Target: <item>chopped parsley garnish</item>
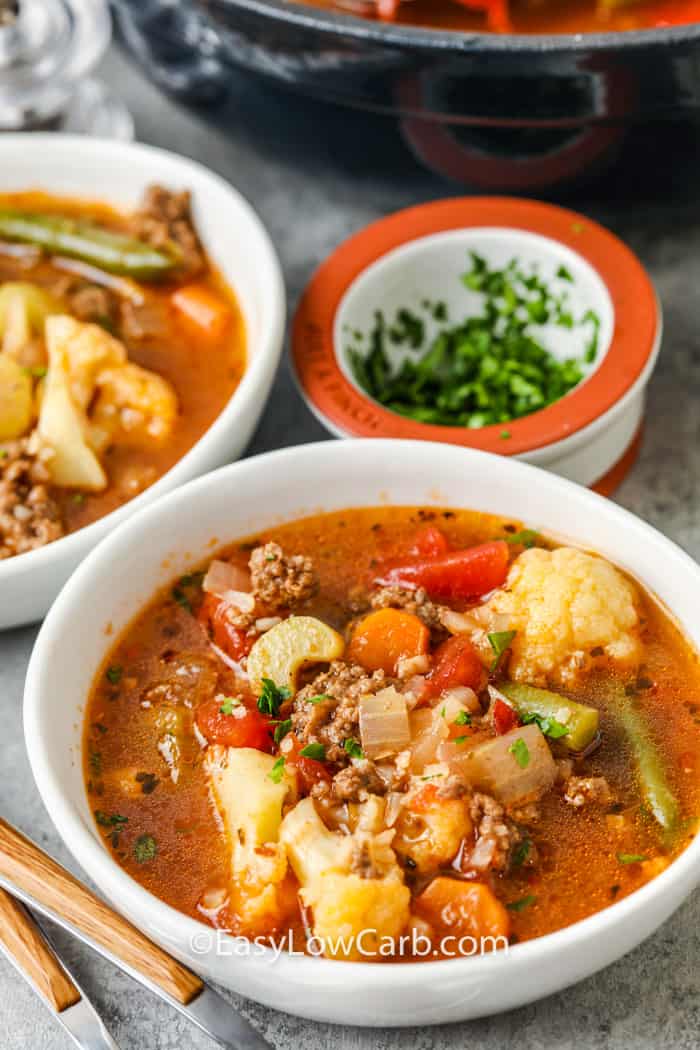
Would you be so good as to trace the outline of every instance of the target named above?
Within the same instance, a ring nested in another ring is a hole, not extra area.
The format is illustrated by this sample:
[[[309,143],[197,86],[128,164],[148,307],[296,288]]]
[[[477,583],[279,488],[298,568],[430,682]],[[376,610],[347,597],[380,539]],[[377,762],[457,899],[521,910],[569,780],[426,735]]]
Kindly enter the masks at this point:
[[[521,545],[527,548],[531,548],[540,540],[540,536],[537,531],[529,529],[525,529],[506,536],[505,539],[507,543],[514,545]]]
[[[498,666],[500,660],[503,655],[509,648],[517,633],[515,630],[488,633],[487,638],[495,655],[491,667],[491,671],[494,671]]]
[[[511,431],[505,429],[500,432],[499,437],[503,440],[509,440],[512,436]]]
[[[192,605],[193,592],[200,590],[204,577],[204,573],[200,571],[182,576],[172,590],[171,594],[174,601],[189,613],[192,614],[193,610]]]
[[[325,751],[325,746],[320,743],[308,743],[299,753],[301,757],[306,757],[321,762],[325,761],[326,756]]]
[[[141,785],[141,790],[144,795],[149,795],[153,793],[160,782],[156,774],[143,771],[141,772],[137,772],[135,776],[135,781]]]
[[[521,769],[525,769],[529,765],[530,759],[530,753],[526,743],[520,736],[509,746],[508,750],[513,756]]]
[[[89,767],[92,773],[96,776],[100,776],[102,772],[102,757],[100,752],[91,750],[89,754]]]
[[[638,854],[618,853],[617,856],[618,862],[623,865],[627,865],[647,861],[646,855]]]
[[[155,838],[149,834],[144,834],[139,836],[134,844],[134,857],[138,863],[145,863],[154,859],[157,853],[157,844]]]
[[[515,912],[519,912],[536,903],[537,897],[534,895],[528,895],[524,897],[508,903],[506,905],[507,909]]]
[[[95,819],[99,826],[110,828],[121,827],[128,822],[128,817],[117,814],[111,814],[109,815],[100,810],[95,810],[94,813]]]
[[[351,738],[347,738],[343,744],[344,749],[348,755],[352,758],[360,759],[365,758],[360,744],[355,739]]]
[[[574,317],[569,297],[571,289],[558,286],[558,282],[574,283],[570,272],[562,265],[551,283],[542,279],[534,266],[527,267],[515,259],[501,269],[492,269],[484,258],[471,252],[471,266],[462,276],[463,285],[483,298],[477,310],[454,323],[425,299],[421,305],[424,316],[403,307],[390,319],[377,309],[373,327],[366,334],[347,333],[345,352],[356,382],[366,393],[388,409],[419,422],[474,428],[507,423],[553,404],[580,383],[598,353],[600,320],[592,310]],[[552,338],[545,326],[591,332],[579,355],[560,360],[545,345],[544,338]],[[501,437],[511,436],[509,430],[502,430]]]
[[[310,698],[309,698],[307,702],[316,705],[332,699],[328,694],[319,694]]]
[[[279,721],[274,730],[274,742],[278,744],[291,730],[292,726],[292,720],[289,719]]]
[[[75,492],[72,497],[72,502],[76,505],[82,505],[85,501],[85,494],[81,492]]]
[[[262,684],[263,688],[257,702],[258,710],[263,714],[276,718],[283,702],[287,700],[292,696],[291,691],[288,687],[278,686],[269,678],[262,678]]]
[[[467,711],[463,710],[457,714],[454,720],[453,724],[460,726],[471,726],[471,717]]]
[[[455,744],[460,745],[467,741],[470,738],[466,735],[463,735],[456,737],[454,741]]]
[[[221,714],[228,715],[232,715],[234,707],[241,706],[242,702],[239,698],[233,697],[224,697],[220,706],[219,711]]]
[[[514,866],[519,867],[523,865],[530,855],[531,847],[531,840],[528,838],[524,838],[518,845],[514,851],[512,857],[512,862]]]
[[[116,685],[119,683],[123,675],[123,667],[116,665],[108,667],[105,673],[106,677],[111,684]]]
[[[120,840],[120,835],[128,821],[127,817],[117,814],[113,814],[109,815],[100,810],[95,810],[94,814],[97,824],[108,829],[109,833],[108,837],[114,850],[118,848]]]
[[[275,762],[268,776],[273,783],[278,784],[281,782],[283,776],[285,764],[285,756],[280,756]]]
[[[521,715],[521,720],[523,724],[536,724],[544,735],[553,740],[557,740],[569,734],[569,727],[550,716],[543,716],[533,712]]]

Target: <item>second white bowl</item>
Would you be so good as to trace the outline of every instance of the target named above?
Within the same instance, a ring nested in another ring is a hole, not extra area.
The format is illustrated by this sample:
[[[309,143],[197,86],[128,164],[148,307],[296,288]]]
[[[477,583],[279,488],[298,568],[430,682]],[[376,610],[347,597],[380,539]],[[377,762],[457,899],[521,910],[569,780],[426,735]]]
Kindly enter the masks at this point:
[[[134,208],[148,184],[159,183],[173,189],[191,189],[195,223],[208,255],[234,291],[246,322],[247,366],[241,382],[215,422],[179,462],[140,495],[94,523],[42,548],[0,562],[0,630],[40,619],[74,569],[109,531],[151,501],[190,479],[236,458],[247,444],[263,409],[275,374],[283,342],[286,311],[284,286],[277,254],[259,218],[244,198],[228,183],[196,162],[156,148],[88,137],[30,133],[3,136],[0,145],[0,192],[38,189],[54,194],[102,200],[118,208]]]

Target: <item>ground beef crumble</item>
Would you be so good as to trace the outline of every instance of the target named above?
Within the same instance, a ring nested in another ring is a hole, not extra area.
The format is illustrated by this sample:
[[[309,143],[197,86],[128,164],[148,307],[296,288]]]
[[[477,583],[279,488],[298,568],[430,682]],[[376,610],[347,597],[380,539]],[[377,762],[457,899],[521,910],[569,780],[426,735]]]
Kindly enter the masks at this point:
[[[507,868],[512,849],[521,841],[521,835],[517,828],[506,819],[504,808],[491,796],[476,792],[470,799],[470,815],[476,830],[477,839],[470,858],[470,865],[478,870],[492,869],[501,872]]]
[[[34,449],[32,439],[28,438],[0,445],[0,559],[8,558],[43,546],[63,536],[65,532],[59,508],[50,493],[48,472],[40,451]]]
[[[592,777],[570,776],[566,784],[564,797],[566,802],[576,808],[581,808],[588,804],[596,804],[607,805],[614,799],[608,783],[605,777]]]
[[[343,801],[364,802],[370,794],[379,795],[385,794],[388,786],[378,772],[373,762],[368,759],[355,760],[335,775],[332,784],[331,791],[336,800]]]
[[[345,739],[359,740],[359,700],[364,695],[373,695],[391,683],[383,671],[376,671],[370,675],[361,667],[335,660],[328,670],[317,676],[296,695],[292,717],[293,731],[305,746],[310,743],[321,743],[326,748],[326,761],[345,767],[350,763],[350,757],[343,746]],[[311,704],[310,699],[324,696],[321,702]]]
[[[420,587],[414,590],[410,590],[395,586],[387,586],[374,593],[371,598],[371,604],[373,609],[392,608],[400,608],[417,616],[428,627],[432,630],[442,630],[441,607],[433,603],[429,598],[425,589]]]
[[[276,609],[295,606],[311,598],[318,589],[318,579],[311,559],[302,555],[287,555],[277,543],[270,542],[254,549],[251,555],[249,563],[253,593],[257,601],[267,609]]]
[[[132,235],[158,248],[165,248],[174,243],[182,254],[182,268],[189,278],[202,271],[205,265],[204,254],[191,217],[191,200],[189,191],[174,192],[157,185],[152,185],[147,189],[140,207],[131,219],[129,228]]]

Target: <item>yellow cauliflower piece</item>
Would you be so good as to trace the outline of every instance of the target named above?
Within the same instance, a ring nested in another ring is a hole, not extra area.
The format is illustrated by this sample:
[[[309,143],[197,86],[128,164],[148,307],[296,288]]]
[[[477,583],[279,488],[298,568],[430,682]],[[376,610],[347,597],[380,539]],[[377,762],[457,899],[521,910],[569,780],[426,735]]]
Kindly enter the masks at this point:
[[[33,395],[31,378],[26,372],[13,358],[6,354],[0,354],[0,442],[21,437],[30,427],[33,417]]]
[[[572,685],[592,664],[591,650],[598,650],[618,667],[635,667],[641,659],[637,597],[634,588],[617,569],[603,559],[576,549],[564,547],[552,551],[536,548],[523,552],[512,564],[504,590],[497,591],[474,615],[489,630],[515,630],[508,675],[513,679],[534,684]]]
[[[331,831],[324,825],[311,798],[306,797],[285,815],[280,831],[280,838],[301,888],[300,894],[304,903],[313,913],[313,932],[320,942],[326,956],[347,959],[365,959],[379,953],[381,946],[397,939],[409,921],[410,890],[404,885],[402,874],[391,846],[392,831],[374,833],[371,829],[378,825],[377,802],[361,813],[355,833],[350,836]]]
[[[402,806],[395,825],[396,833],[393,844],[396,853],[405,858],[410,858],[419,872],[427,872],[449,864],[457,854],[464,837],[471,836],[473,828],[469,813],[468,803],[462,798],[438,798],[434,784],[421,782],[420,787],[409,792]]]
[[[364,878],[358,875],[330,871],[322,875],[302,892],[304,903],[313,910],[315,936],[322,943],[326,957],[348,960],[366,960],[379,954],[384,943],[386,954],[392,945],[396,946],[409,921],[410,890],[396,879]]]
[[[45,462],[53,484],[64,487],[73,487],[90,491],[100,491],[107,486],[107,477],[86,438],[87,422],[84,410],[74,399],[71,392],[70,375],[65,352],[54,349],[51,354],[49,367],[44,384],[38,423],[38,433],[42,446],[52,453]]]
[[[91,439],[94,447],[101,449],[111,442],[118,433],[121,442],[125,439],[133,439],[138,443],[148,440],[160,440],[168,436],[176,420],[178,409],[177,397],[170,383],[162,377],[133,363],[127,363],[117,367],[103,369],[96,378],[97,400],[91,415]]]
[[[63,314],[46,317],[45,333],[49,362],[63,354],[70,379],[70,391],[75,403],[86,410],[93,396],[98,376],[104,369],[126,364],[127,356],[124,345],[99,325],[81,322],[68,315]]]
[[[285,851],[278,841],[284,802],[293,785],[286,774],[282,773],[278,779],[274,773],[275,758],[254,749],[244,748],[228,748],[215,745],[208,748],[204,760],[204,767],[215,806],[226,831],[231,851],[231,877],[229,887],[229,903],[239,923],[240,931],[249,936],[264,935],[277,928],[289,917],[296,904],[294,888],[287,876],[288,865]]]

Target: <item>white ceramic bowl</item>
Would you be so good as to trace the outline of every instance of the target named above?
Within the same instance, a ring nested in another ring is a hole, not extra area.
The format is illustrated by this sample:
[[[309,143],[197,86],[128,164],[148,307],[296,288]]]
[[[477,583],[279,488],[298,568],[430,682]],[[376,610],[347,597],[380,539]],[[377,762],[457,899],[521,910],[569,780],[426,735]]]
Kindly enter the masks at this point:
[[[26,742],[35,779],[48,812],[73,855],[110,901],[156,941],[210,979],[271,1007],[317,1020],[357,1025],[396,1026],[450,1022],[507,1010],[564,988],[609,964],[640,943],[666,919],[700,881],[700,837],[655,881],[596,915],[553,934],[487,956],[410,964],[351,963],[285,955],[275,961],[269,951],[241,954],[239,941],[215,933],[156,899],[128,876],[107,853],[94,826],[82,779],[81,728],[85,700],[94,676],[112,643],[157,588],[212,554],[212,536],[220,545],[277,523],[318,511],[381,504],[463,506],[524,519],[600,552],[637,576],[672,609],[696,645],[700,646],[700,568],[670,541],[614,504],[561,478],[516,461],[479,452],[423,442],[363,440],[306,445],[246,460],[194,481],[139,513],[94,550],[73,576],[50,611],[36,643],[27,678],[24,714]]]
[[[146,185],[158,182],[175,189],[192,189],[194,218],[206,251],[235,291],[247,328],[247,366],[242,381],[215,422],[178,463],[139,496],[94,523],[43,548],[0,561],[0,630],[40,619],[73,570],[109,531],[150,501],[189,480],[237,457],[246,445],[261,414],[273,380],[282,347],[286,312],[284,284],[275,250],[259,218],[244,198],[223,179],[190,160],[156,148],[79,136],[32,134],[3,135],[0,141],[0,192],[31,189],[102,200],[127,209],[136,206]]]

